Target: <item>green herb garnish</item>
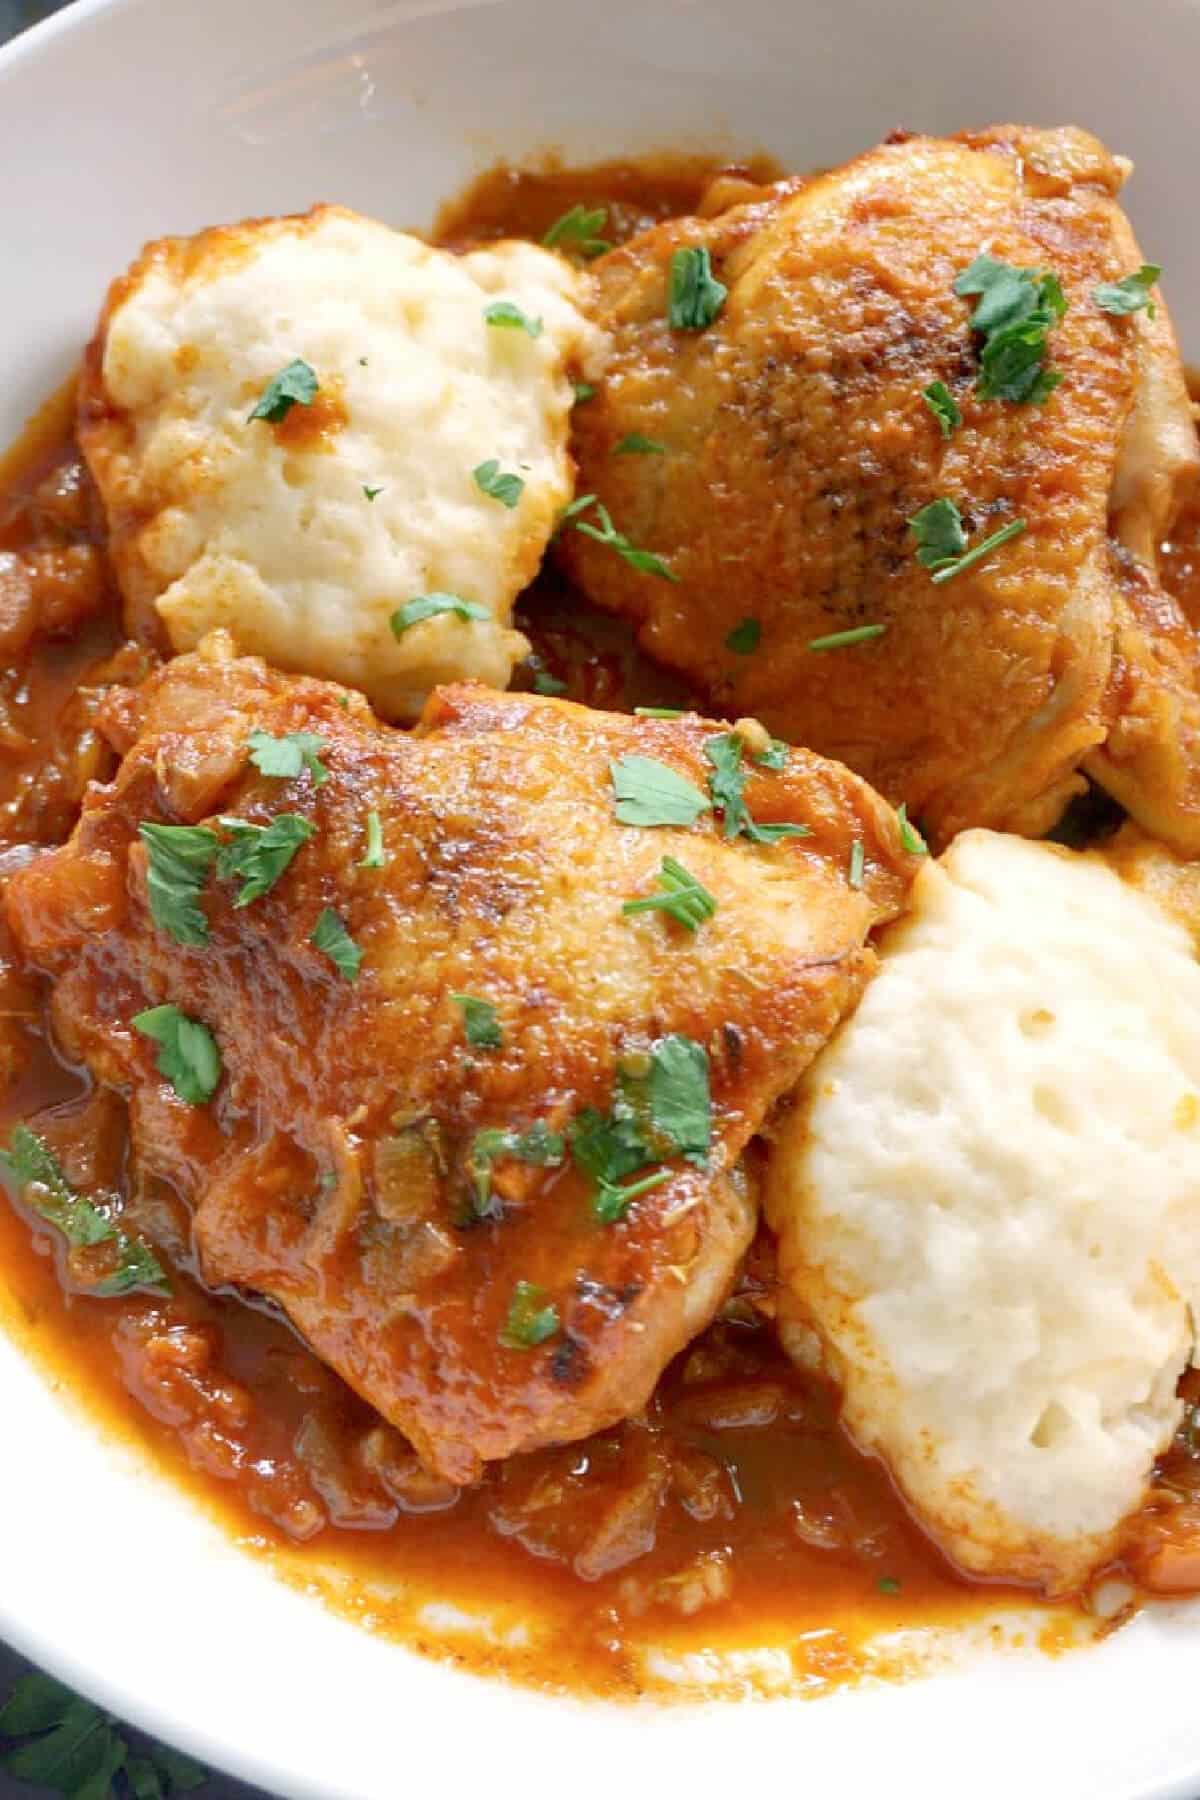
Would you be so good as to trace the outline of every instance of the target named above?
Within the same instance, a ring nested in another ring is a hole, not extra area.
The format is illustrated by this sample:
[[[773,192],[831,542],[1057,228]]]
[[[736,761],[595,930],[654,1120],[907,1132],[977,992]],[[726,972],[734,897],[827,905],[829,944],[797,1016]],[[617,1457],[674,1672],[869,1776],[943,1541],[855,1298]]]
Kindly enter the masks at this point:
[[[665,720],[675,720],[685,716],[684,710],[679,708],[648,706],[636,706],[633,710],[635,716],[652,719]]]
[[[863,884],[865,857],[864,846],[862,840],[855,840],[852,845],[849,864],[848,881],[851,888],[860,890]]]
[[[926,855],[928,851],[926,843],[908,819],[906,803],[902,803],[897,809],[896,815],[900,828],[900,836],[903,849],[910,854],[919,855]]]
[[[962,422],[961,411],[945,382],[938,380],[931,383],[922,390],[922,396],[939,425],[944,438],[949,439]]]
[[[362,869],[384,868],[387,859],[385,854],[380,816],[377,810],[371,809],[366,815],[366,849],[358,865]]]
[[[766,749],[752,759],[756,764],[767,769],[778,772],[786,768],[789,754],[789,746],[782,740],[772,738]]]
[[[485,1128],[475,1134],[468,1158],[472,1187],[471,1217],[475,1219],[500,1217],[500,1208],[492,1191],[492,1170],[495,1162],[509,1158],[535,1166],[556,1166],[562,1162],[566,1149],[564,1135],[550,1130],[543,1121],[537,1121],[522,1133],[496,1128]]]
[[[503,1036],[494,1005],[489,1001],[464,993],[454,993],[450,997],[462,1010],[467,1041],[476,1048],[497,1049],[502,1048]]]
[[[632,826],[692,826],[703,813],[710,811],[710,801],[689,779],[656,759],[632,753],[624,755],[610,763],[610,773],[616,802],[615,815],[617,822]]]
[[[791,824],[759,824],[753,818],[744,802],[745,770],[742,764],[744,742],[734,731],[705,739],[704,752],[714,771],[708,779],[712,806],[723,815],[723,835],[729,840],[741,833],[754,843],[771,846],[783,839],[810,836],[810,827]]]
[[[335,910],[327,907],[321,912],[309,940],[316,949],[326,955],[346,980],[352,983],[356,981],[364,953],[349,934],[343,921]]]
[[[877,1585],[880,1594],[893,1595],[901,1591],[901,1582],[894,1577],[887,1576],[879,1578]]]
[[[172,1004],[163,1004],[137,1013],[130,1022],[137,1031],[158,1043],[157,1069],[170,1083],[178,1097],[190,1105],[201,1105],[210,1100],[220,1081],[222,1066],[219,1049],[208,1025],[191,1017]]]
[[[535,339],[543,333],[543,322],[541,318],[528,316],[514,301],[500,300],[488,304],[484,309],[484,317],[487,324],[492,327],[523,330],[529,337]]]
[[[575,394],[574,405],[580,405],[594,397],[596,390],[595,386],[585,381],[576,380],[571,383]]]
[[[761,638],[761,623],[756,619],[747,616],[725,638],[725,648],[738,655],[749,655],[758,649]]]
[[[328,771],[318,758],[325,747],[324,741],[316,734],[299,731],[277,737],[262,730],[254,730],[248,740],[250,760],[261,773],[273,778],[294,780],[307,768],[315,787],[321,786],[328,778]]]
[[[629,1185],[622,1185],[628,1176],[640,1174],[647,1166],[680,1155],[703,1165],[711,1145],[711,1106],[707,1055],[702,1046],[677,1033],[661,1039],[649,1054],[644,1069],[621,1071],[610,1112],[605,1115],[590,1107],[579,1114],[570,1131],[572,1155],[577,1167],[593,1182],[592,1209],[598,1221],[608,1225],[623,1217],[632,1199],[670,1178],[670,1170],[660,1169]]]
[[[515,473],[502,471],[499,459],[492,458],[476,466],[473,471],[473,478],[480,491],[499,502],[508,509],[516,508],[525,486],[523,478]]]
[[[538,1286],[522,1280],[516,1284],[505,1323],[499,1334],[499,1340],[506,1347],[513,1349],[528,1349],[538,1346],[557,1334],[560,1329],[558,1308],[552,1303],[545,1303],[545,1291]]]
[[[72,1247],[85,1248],[103,1243],[112,1244],[117,1259],[114,1268],[93,1290],[99,1297],[112,1297],[140,1288],[165,1293],[170,1291],[165,1273],[151,1249],[140,1239],[125,1232],[110,1215],[73,1187],[46,1142],[23,1123],[14,1127],[6,1151],[0,1153],[0,1165],[21,1192],[26,1204],[48,1223],[54,1226]],[[36,1727],[5,1725],[5,1714],[0,1714],[0,1732],[19,1733]]]
[[[678,248],[672,255],[669,271],[667,318],[670,328],[676,330],[701,330],[707,328],[719,314],[728,294],[728,288],[713,276],[709,250],[705,247]]]
[[[208,1772],[183,1755],[151,1742],[137,1753],[128,1744],[117,1721],[48,1676],[36,1672],[20,1679],[0,1714],[0,1738],[26,1741],[0,1752],[0,1768],[16,1780],[63,1795],[69,1800],[108,1800],[117,1791],[123,1800],[166,1800],[204,1785]]]
[[[1144,263],[1139,269],[1115,282],[1101,284],[1093,289],[1093,300],[1103,311],[1116,316],[1124,316],[1145,309],[1149,318],[1156,317],[1156,307],[1151,291],[1161,275],[1161,266]]]
[[[1044,402],[1061,381],[1061,373],[1045,368],[1048,332],[1064,317],[1068,305],[1057,277],[1047,271],[1015,267],[983,254],[961,273],[952,286],[959,297],[979,296],[970,324],[982,340],[977,390],[982,399],[1001,399],[1020,404]]]
[[[664,855],[660,869],[655,878],[664,893],[627,901],[622,905],[622,914],[629,915],[650,911],[662,911],[691,932],[715,915],[718,903],[697,878],[672,857]]]
[[[243,884],[234,901],[235,908],[243,908],[267,893],[285,872],[300,847],[314,835],[315,826],[301,815],[285,813],[275,816],[267,826],[260,826],[235,817],[223,817],[218,821],[229,838],[218,850],[217,874],[223,880],[241,880]]]
[[[559,515],[559,528],[569,520],[573,520],[575,529],[597,542],[613,549],[625,562],[638,571],[676,582],[680,579],[662,558],[656,554],[633,545],[626,535],[617,531],[605,506],[595,500],[595,496],[588,496],[574,502]],[[596,507],[596,515],[600,522],[598,526],[575,516],[594,503]]]
[[[818,637],[809,641],[807,648],[812,652],[824,652],[849,647],[874,640],[882,636],[887,628],[886,623],[873,623]]]
[[[930,503],[907,521],[916,539],[918,561],[930,571],[933,583],[941,585],[977,563],[997,548],[1022,534],[1027,526],[1023,519],[1013,520],[968,550],[960,511],[953,501],[943,497]]]
[[[267,383],[256,405],[247,418],[247,422],[261,419],[273,423],[281,422],[296,404],[311,405],[318,391],[319,386],[315,370],[303,359],[294,359]]]
[[[663,455],[667,454],[667,446],[636,432],[624,435],[613,447],[613,454],[619,455],[630,454],[644,454]]]
[[[364,496],[368,502],[373,502],[384,490],[383,485],[375,486],[371,486],[367,484],[363,484],[362,489]]]
[[[589,209],[581,204],[577,204],[554,221],[542,238],[544,247],[557,247],[568,245],[577,250],[586,260],[591,260],[612,248],[611,242],[596,235],[604,228],[608,210],[604,207]]]
[[[145,822],[137,828],[147,850],[147,894],[152,919],[157,926],[182,945],[195,947],[208,943],[209,923],[198,901],[220,846],[215,832],[204,826],[178,826]]]
[[[533,681],[534,691],[538,694],[546,697],[561,695],[567,691],[567,683],[544,669],[538,669],[534,672]]]
[[[392,614],[390,624],[394,637],[399,638],[410,628],[428,619],[445,614],[452,614],[465,622],[491,619],[489,609],[478,603],[450,593],[435,592],[414,597],[406,602]]]

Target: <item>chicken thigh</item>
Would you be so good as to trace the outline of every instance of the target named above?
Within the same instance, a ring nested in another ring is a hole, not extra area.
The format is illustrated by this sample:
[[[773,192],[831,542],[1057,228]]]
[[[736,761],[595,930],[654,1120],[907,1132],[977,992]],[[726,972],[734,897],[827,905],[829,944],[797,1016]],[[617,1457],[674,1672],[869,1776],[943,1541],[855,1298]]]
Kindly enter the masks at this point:
[[[917,859],[905,851],[903,822],[856,775],[803,751],[757,765],[738,737],[698,718],[633,719],[467,685],[438,691],[413,735],[378,724],[360,696],[235,656],[219,638],[114,704],[110,727],[126,754],[114,785],[92,790],[73,840],[12,877],[6,907],[19,944],[54,980],[54,1016],[66,1053],[130,1096],[133,1151],[140,1168],[172,1182],[191,1207],[203,1275],[271,1295],[333,1367],[409,1437],[428,1466],[455,1482],[470,1481],[485,1460],[590,1433],[643,1406],[663,1365],[720,1305],[753,1229],[755,1208],[737,1161],[745,1143],[857,999],[873,962],[868,931],[900,907]]]
[[[1155,546],[1197,464],[1195,433],[1171,324],[1155,289],[1132,287],[1136,311],[1105,311],[1095,290],[1136,274],[1143,260],[1116,197],[1128,168],[1085,132],[1001,127],[948,140],[904,137],[817,178],[786,180],[714,216],[676,219],[655,227],[596,261],[597,319],[613,338],[605,380],[574,416],[580,487],[606,510],[575,513],[560,552],[591,599],[634,620],[647,651],[702,683],[719,711],[756,714],[778,733],[848,762],[943,841],[972,823],[1036,834],[1051,827],[1087,769],[1175,844],[1200,849],[1195,762],[1175,748],[1178,717],[1197,718],[1190,631],[1156,583]],[[999,263],[1037,312],[1026,343],[989,341],[986,289]],[[922,563],[913,519],[934,502],[953,502],[960,521]],[[1000,533],[1002,541],[957,569],[948,565]]]

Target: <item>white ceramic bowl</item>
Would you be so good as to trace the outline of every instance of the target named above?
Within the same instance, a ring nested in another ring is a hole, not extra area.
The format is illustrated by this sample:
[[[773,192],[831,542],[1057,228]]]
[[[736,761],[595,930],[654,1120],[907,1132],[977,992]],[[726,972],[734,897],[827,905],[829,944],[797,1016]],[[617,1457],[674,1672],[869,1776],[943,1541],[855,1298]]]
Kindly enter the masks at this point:
[[[799,167],[838,161],[900,125],[939,131],[1001,119],[1088,124],[1139,165],[1129,197],[1147,255],[1161,263],[1184,342],[1200,355],[1200,235],[1193,227],[1200,14],[1192,0],[1018,0],[953,7],[940,0],[204,0],[83,0],[0,55],[0,438],[6,441],[66,373],[93,321],[105,284],[146,238],[240,216],[339,200],[400,224],[418,224],[481,163],[557,144],[577,160],[663,145],[770,150]],[[110,1707],[212,1762],[285,1794],[379,1800],[426,1791],[522,1800],[550,1788],[577,1800],[656,1791],[730,1793],[765,1784],[817,1795],[1055,1796],[1055,1800],[1132,1800],[1200,1794],[1200,1711],[1194,1703],[1200,1612],[1151,1613],[1098,1648],[1050,1661],[1033,1654],[987,1657],[902,1688],[861,1689],[821,1701],[660,1710],[567,1705],[462,1676],[359,1631],[271,1580],[162,1484],[95,1436],[0,1339],[0,1634]]]

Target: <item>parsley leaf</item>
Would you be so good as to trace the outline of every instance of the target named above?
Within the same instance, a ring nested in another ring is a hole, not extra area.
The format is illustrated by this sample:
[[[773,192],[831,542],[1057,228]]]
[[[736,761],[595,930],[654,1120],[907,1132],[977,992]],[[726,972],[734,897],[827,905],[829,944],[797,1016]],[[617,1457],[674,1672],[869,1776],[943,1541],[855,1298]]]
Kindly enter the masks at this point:
[[[624,1217],[632,1200],[661,1185],[671,1177],[671,1170],[660,1168],[641,1178],[627,1184],[615,1186],[601,1185],[593,1196],[593,1212],[598,1222],[605,1225],[615,1223]]]
[[[499,1340],[506,1347],[514,1349],[528,1349],[538,1346],[560,1332],[559,1312],[553,1303],[543,1304],[546,1292],[538,1286],[522,1280],[516,1283],[505,1323],[499,1334]]]
[[[265,828],[235,817],[222,817],[219,823],[230,839],[218,851],[217,874],[223,880],[241,880],[243,885],[234,902],[235,908],[243,908],[268,892],[287,869],[299,848],[314,835],[315,828],[310,821],[297,814],[277,814]]]
[[[177,1096],[190,1105],[206,1104],[216,1090],[222,1071],[220,1052],[211,1032],[203,1022],[190,1017],[173,1004],[164,1004],[139,1012],[130,1020],[135,1029],[159,1044],[157,1069],[171,1084]]]
[[[928,849],[924,840],[908,819],[906,803],[902,803],[897,810],[897,819],[899,823],[902,848],[911,855],[928,855]]]
[[[315,787],[321,786],[328,778],[328,770],[318,759],[325,746],[324,741],[313,733],[298,731],[279,737],[257,728],[247,739],[251,763],[263,774],[277,779],[295,779],[307,767]]]
[[[496,1128],[484,1128],[475,1134],[467,1162],[472,1184],[472,1200],[471,1217],[478,1220],[500,1217],[501,1209],[492,1192],[492,1169],[495,1161],[511,1158],[535,1166],[558,1166],[565,1156],[565,1140],[561,1133],[551,1131],[543,1121],[537,1121],[522,1133]]]
[[[523,330],[530,338],[537,339],[543,332],[543,319],[526,314],[516,303],[510,300],[500,300],[488,304],[484,309],[484,318],[488,326]]]
[[[584,403],[594,397],[596,390],[595,386],[585,381],[575,380],[572,383],[575,395],[574,404],[579,405]]]
[[[650,1069],[646,1078],[646,1101],[651,1125],[655,1131],[668,1139],[677,1153],[693,1159],[704,1159],[710,1150],[712,1130],[708,1056],[703,1046],[683,1034],[670,1034],[662,1039],[651,1053]]]
[[[72,1247],[84,1248],[103,1243],[112,1243],[116,1259],[114,1269],[96,1285],[94,1292],[101,1297],[120,1295],[139,1287],[167,1294],[170,1290],[164,1270],[147,1244],[125,1231],[104,1211],[72,1186],[47,1143],[25,1124],[14,1126],[7,1149],[0,1153],[0,1166],[21,1192],[26,1204],[48,1223],[57,1228]],[[33,1725],[5,1725],[5,1715],[0,1713],[0,1731],[21,1732],[40,1728]]]
[[[303,359],[294,359],[267,383],[256,405],[247,418],[247,422],[261,419],[271,423],[278,423],[285,419],[295,404],[311,405],[318,391],[319,385],[315,370]]]
[[[943,438],[949,439],[962,422],[962,413],[949,389],[944,382],[937,380],[922,389],[922,396],[930,411],[938,422]]]
[[[1061,374],[1045,367],[1048,333],[1065,315],[1068,305],[1057,277],[1048,271],[1015,267],[983,254],[956,278],[952,288],[959,297],[979,296],[971,321],[972,328],[982,339],[977,390],[982,399],[1002,399],[1017,403],[1042,403],[1061,381]]]
[[[703,813],[710,811],[710,802],[689,779],[657,759],[630,752],[611,762],[610,773],[616,802],[615,817],[619,823],[632,826],[692,826]]]
[[[635,706],[633,710],[635,716],[663,720],[672,720],[681,718],[685,716],[684,710],[680,708],[648,706]]]
[[[498,459],[492,458],[477,465],[473,471],[473,478],[479,489],[486,495],[495,499],[510,510],[516,507],[525,487],[524,479],[515,473],[502,471]]]
[[[0,1737],[30,1740],[0,1754],[0,1767],[18,1779],[68,1796],[68,1800],[109,1800],[116,1777],[123,1771],[131,1800],[163,1800],[198,1787],[208,1779],[207,1772],[187,1758],[160,1745],[149,1745],[143,1754],[134,1755],[111,1717],[47,1676],[32,1673],[18,1682],[0,1714]]]
[[[862,840],[855,840],[851,847],[848,875],[848,884],[853,889],[861,889],[863,885],[865,857],[865,852]]]
[[[315,948],[327,956],[346,980],[352,983],[356,981],[364,953],[350,936],[342,920],[335,910],[327,907],[321,912],[309,940]]]
[[[453,993],[450,997],[462,1010],[467,1041],[477,1048],[496,1049],[503,1047],[503,1036],[494,1005],[489,1001],[464,993]]]
[[[746,617],[725,637],[725,648],[738,655],[750,655],[757,649],[761,639],[761,623],[752,617]]]
[[[588,496],[574,502],[560,514],[559,526],[574,518],[574,529],[600,543],[610,547],[628,564],[639,572],[653,574],[676,583],[680,579],[662,558],[654,553],[634,546],[626,535],[617,531],[605,506],[595,500],[595,496]],[[596,515],[600,522],[599,527],[574,515],[594,503],[596,507]]]
[[[719,313],[727,297],[728,288],[712,275],[710,253],[706,247],[678,248],[672,255],[669,272],[667,319],[671,330],[701,330],[710,326]]]
[[[697,878],[672,857],[664,856],[656,880],[664,893],[627,901],[622,905],[622,914],[629,915],[655,910],[663,911],[690,932],[695,932],[699,925],[714,917],[718,903]]]
[[[757,824],[744,801],[745,770],[742,765],[743,740],[733,731],[706,739],[704,745],[705,754],[713,769],[708,781],[713,807],[723,814],[723,835],[728,840],[741,833],[754,843],[772,845],[784,839],[810,835],[810,827],[790,824]]]
[[[643,454],[666,455],[667,447],[659,441],[651,439],[639,433],[633,432],[624,435],[613,447],[613,455]]]
[[[810,652],[823,652],[847,647],[871,641],[880,637],[887,631],[886,623],[872,623],[815,638],[809,641],[807,647]]]
[[[373,809],[367,812],[366,824],[367,840],[365,852],[357,867],[364,869],[371,869],[385,867],[387,859],[384,849],[380,816],[377,810]]]
[[[1139,269],[1115,282],[1101,284],[1093,289],[1093,300],[1104,311],[1115,316],[1129,315],[1143,309],[1152,320],[1156,315],[1156,306],[1151,292],[1161,273],[1161,266],[1144,263]]]
[[[534,691],[538,694],[544,696],[557,696],[566,692],[568,684],[544,669],[537,669],[534,673],[533,681]]]
[[[153,923],[184,946],[203,946],[209,939],[208,919],[199,905],[199,897],[219,848],[218,836],[207,827],[167,825],[145,822],[137,830],[148,851],[147,894]]]
[[[754,757],[755,764],[776,772],[786,769],[790,747],[783,740],[772,738],[766,749]]]
[[[364,496],[368,502],[372,502],[385,490],[382,485],[373,486],[366,484],[362,484],[362,491]]]
[[[577,1167],[593,1181],[592,1209],[599,1223],[612,1224],[624,1216],[632,1199],[670,1179],[670,1170],[660,1168],[633,1184],[622,1185],[626,1176],[637,1175],[649,1165],[680,1154],[703,1163],[711,1143],[711,1108],[707,1055],[702,1046],[679,1033],[660,1039],[636,1073],[622,1070],[609,1115],[587,1107],[574,1121],[570,1134],[572,1155]]]
[[[588,261],[612,249],[611,243],[597,235],[604,227],[607,217],[607,209],[603,207],[589,209],[578,203],[552,223],[541,240],[545,247],[573,246]]]
[[[451,613],[464,621],[491,619],[490,611],[481,604],[450,593],[436,592],[414,597],[406,602],[392,614],[390,622],[392,632],[397,639],[414,625],[439,615]]]
[[[994,550],[1022,534],[1027,527],[1023,518],[1011,521],[968,550],[959,510],[953,501],[943,497],[930,503],[907,521],[916,539],[918,561],[930,570],[933,583],[940,585],[981,561]]]

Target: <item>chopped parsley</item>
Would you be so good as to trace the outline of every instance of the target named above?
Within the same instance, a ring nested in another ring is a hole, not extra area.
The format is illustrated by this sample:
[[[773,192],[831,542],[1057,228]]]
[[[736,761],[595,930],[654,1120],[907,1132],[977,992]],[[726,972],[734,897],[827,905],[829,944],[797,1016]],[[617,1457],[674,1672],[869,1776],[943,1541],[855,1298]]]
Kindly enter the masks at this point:
[[[220,1053],[214,1037],[206,1024],[186,1014],[173,1004],[163,1004],[138,1013],[131,1020],[134,1029],[158,1043],[157,1069],[170,1083],[178,1097],[190,1105],[201,1105],[210,1100],[220,1080],[222,1069]]]
[[[295,779],[307,768],[315,787],[321,786],[328,778],[328,771],[318,758],[325,747],[324,741],[314,733],[298,731],[278,737],[262,730],[254,730],[248,740],[250,760],[260,772],[272,778]]]
[[[922,389],[922,396],[931,413],[938,422],[943,438],[949,439],[962,422],[962,413],[949,389],[944,382],[937,380]]]
[[[362,490],[364,496],[368,502],[373,502],[384,490],[383,485],[373,486],[363,483]]]
[[[247,422],[261,419],[274,424],[284,421],[295,404],[312,405],[318,390],[319,385],[315,370],[303,359],[294,359],[267,383],[257,403],[248,416]]]
[[[206,944],[210,935],[208,921],[198,900],[220,847],[215,832],[204,826],[179,826],[145,822],[137,828],[147,850],[147,892],[151,916],[156,926],[182,945],[194,947]]]
[[[648,706],[636,706],[633,710],[635,716],[646,718],[662,720],[672,720],[684,717],[684,710],[679,708]]]
[[[473,471],[473,479],[482,493],[498,501],[509,510],[516,507],[524,490],[525,482],[517,473],[503,471],[498,459],[492,458],[477,465]]]
[[[0,1739],[25,1741],[0,1751],[0,1769],[18,1781],[79,1800],[110,1800],[116,1790],[124,1800],[173,1800],[176,1795],[201,1787],[208,1779],[208,1772],[181,1754],[150,1741],[138,1752],[130,1746],[116,1720],[47,1675],[32,1672],[18,1681],[0,1713]]]
[[[499,1334],[500,1343],[510,1349],[530,1349],[538,1346],[557,1334],[561,1328],[557,1307],[552,1303],[546,1303],[545,1291],[538,1286],[522,1280],[516,1283],[504,1325]]]
[[[278,814],[265,827],[234,817],[222,817],[219,822],[229,839],[218,850],[217,875],[223,880],[241,880],[243,884],[234,902],[235,908],[243,908],[268,892],[287,869],[299,848],[314,835],[315,828],[311,822],[298,814]]]
[[[915,855],[924,855],[928,853],[927,844],[908,819],[906,803],[902,803],[897,810],[896,816],[900,827],[901,846],[907,853]]]
[[[366,849],[358,865],[361,869],[373,869],[385,867],[387,859],[384,849],[381,820],[377,810],[371,809],[366,815]]]
[[[810,652],[824,652],[849,647],[874,640],[882,636],[886,631],[887,627],[885,623],[872,623],[817,637],[809,641],[807,647]]]
[[[880,1577],[877,1583],[878,1591],[886,1595],[893,1595],[901,1592],[901,1582],[896,1578],[888,1576]]]
[[[617,531],[605,506],[597,501],[594,496],[587,496],[580,500],[576,500],[560,514],[559,527],[571,519],[576,530],[603,545],[610,547],[630,566],[639,572],[652,574],[676,583],[679,579],[662,557],[654,553],[633,545],[626,535]],[[575,516],[594,503],[598,525]]]
[[[568,684],[543,668],[534,671],[533,681],[534,691],[538,694],[544,696],[557,696],[566,692]]]
[[[512,300],[500,300],[488,304],[484,309],[484,320],[491,327],[523,330],[530,338],[537,339],[543,332],[543,322],[541,318],[528,315]]]
[[[776,772],[786,769],[789,753],[789,746],[783,740],[772,738],[766,749],[752,759],[760,766]]]
[[[0,1153],[0,1165],[20,1191],[25,1203],[45,1221],[55,1227],[72,1247],[85,1248],[106,1242],[114,1247],[115,1267],[91,1290],[100,1297],[109,1297],[140,1289],[169,1293],[167,1278],[153,1251],[140,1239],[125,1232],[108,1214],[71,1185],[55,1155],[42,1138],[24,1124],[14,1126],[7,1149]],[[0,1713],[0,1731],[23,1729],[6,1725],[5,1715]]]
[[[610,773],[616,802],[615,817],[620,824],[643,827],[674,826],[690,827],[704,813],[710,810],[710,800],[686,777],[657,759],[630,752],[610,762]]]
[[[848,875],[848,882],[851,888],[860,890],[863,884],[865,857],[864,846],[862,840],[855,840],[851,847]]]
[[[593,1108],[584,1109],[573,1123],[570,1134],[573,1161],[593,1184],[592,1209],[599,1223],[611,1224],[623,1217],[632,1199],[669,1179],[670,1171],[659,1167],[642,1177],[642,1170],[678,1155],[704,1166],[711,1143],[711,1104],[707,1055],[702,1046],[685,1036],[673,1033],[659,1041],[646,1058],[638,1058],[636,1069],[627,1064],[620,1073],[611,1111],[605,1116]],[[627,1176],[642,1178],[625,1186]]]
[[[725,648],[738,655],[750,655],[758,649],[761,638],[761,623],[756,619],[747,616],[725,637]]]
[[[394,636],[399,639],[407,630],[428,619],[445,614],[452,614],[465,622],[491,619],[491,613],[481,604],[450,593],[435,592],[411,598],[392,614],[390,624]]]
[[[594,397],[596,390],[595,386],[585,381],[575,380],[572,384],[575,396],[574,405],[582,404]]]
[[[622,914],[629,915],[656,910],[665,913],[690,932],[695,932],[699,925],[711,919],[717,910],[717,901],[701,882],[673,857],[664,855],[660,869],[655,878],[663,893],[627,901],[622,905]]]
[[[451,1000],[462,1009],[465,1032],[468,1043],[477,1048],[498,1049],[502,1047],[503,1036],[494,1005],[489,1001],[464,993],[453,993]]]
[[[364,953],[349,934],[343,921],[335,910],[327,907],[320,914],[309,941],[332,962],[344,979],[352,983],[356,981]]]
[[[728,293],[727,287],[713,276],[709,250],[705,247],[678,248],[672,255],[669,270],[667,321],[672,330],[702,330],[710,326],[720,312]]]
[[[1059,279],[1049,271],[1016,267],[982,254],[956,278],[952,288],[959,297],[979,296],[971,318],[972,329],[981,339],[977,388],[980,398],[1005,400],[1019,404],[1044,402],[1062,380],[1061,373],[1045,367],[1048,334],[1067,312],[1067,303]]]
[[[472,1188],[471,1219],[499,1218],[501,1209],[492,1190],[492,1171],[494,1162],[508,1158],[541,1167],[558,1166],[564,1159],[566,1147],[563,1135],[550,1130],[543,1121],[537,1121],[522,1133],[496,1128],[484,1128],[475,1134],[467,1162]]]
[[[604,228],[607,218],[607,207],[590,209],[578,203],[554,221],[542,238],[543,246],[551,248],[569,246],[575,249],[587,260],[592,260],[612,248],[611,242],[597,235]]]
[[[917,560],[930,571],[933,583],[942,584],[979,562],[997,548],[1022,534],[1027,526],[1023,519],[1011,521],[968,550],[960,512],[953,500],[943,497],[931,502],[907,521],[915,537]]]
[[[658,441],[635,432],[624,435],[614,446],[613,455],[640,454],[665,455],[668,447]]]
[[[1156,317],[1156,306],[1151,292],[1161,273],[1161,266],[1144,263],[1138,270],[1114,282],[1101,284],[1093,289],[1093,301],[1104,311],[1115,316],[1124,316],[1145,309],[1149,318]]]
[[[723,815],[723,836],[730,840],[740,833],[756,844],[773,845],[783,839],[810,836],[810,827],[793,824],[759,824],[753,818],[744,800],[745,770],[742,764],[744,742],[734,731],[706,738],[703,749],[713,771],[708,780],[712,806]]]

